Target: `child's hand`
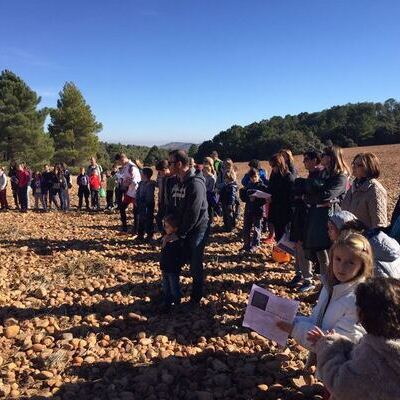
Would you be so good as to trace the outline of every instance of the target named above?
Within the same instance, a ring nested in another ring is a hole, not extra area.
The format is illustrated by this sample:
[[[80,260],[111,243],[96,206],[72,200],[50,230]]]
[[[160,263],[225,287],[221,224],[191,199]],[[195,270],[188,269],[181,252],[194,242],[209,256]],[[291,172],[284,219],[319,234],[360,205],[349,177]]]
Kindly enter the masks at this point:
[[[290,335],[291,335],[293,328],[293,324],[283,321],[277,321],[276,324],[277,327],[281,330],[288,333]]]
[[[322,338],[326,336],[326,335],[319,327],[315,327],[307,333],[307,340],[313,344],[314,345]]]

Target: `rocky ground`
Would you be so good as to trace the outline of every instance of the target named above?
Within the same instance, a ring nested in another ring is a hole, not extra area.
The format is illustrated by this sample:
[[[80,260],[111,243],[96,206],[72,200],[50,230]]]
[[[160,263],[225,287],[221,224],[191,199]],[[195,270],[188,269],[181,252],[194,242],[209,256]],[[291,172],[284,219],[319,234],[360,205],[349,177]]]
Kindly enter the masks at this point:
[[[207,294],[200,309],[192,313],[160,314],[159,308],[150,301],[159,293],[158,247],[154,245],[136,244],[132,236],[118,233],[118,218],[117,214],[68,212],[34,213],[21,214],[12,211],[0,215],[0,398],[37,399],[137,399],[141,400],[160,399],[322,399],[322,385],[302,372],[307,353],[290,339],[287,348],[278,348],[276,344],[241,326],[243,315],[251,285],[255,283],[281,295],[301,300],[300,312],[309,313],[310,303],[286,287],[293,274],[292,265],[276,265],[270,258],[270,249],[266,245],[259,254],[241,255],[238,251],[241,245],[237,234],[226,234],[215,229],[206,250]],[[390,191],[391,205],[398,193],[399,166],[394,154],[386,159],[388,164],[382,179]],[[186,301],[191,279],[186,269],[181,280]]]

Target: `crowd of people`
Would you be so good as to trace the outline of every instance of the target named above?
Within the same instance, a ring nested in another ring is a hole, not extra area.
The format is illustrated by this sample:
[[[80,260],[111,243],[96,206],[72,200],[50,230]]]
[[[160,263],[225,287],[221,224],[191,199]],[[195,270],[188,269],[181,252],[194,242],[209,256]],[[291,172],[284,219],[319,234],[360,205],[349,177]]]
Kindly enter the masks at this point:
[[[153,180],[154,170],[131,160],[124,154],[117,154],[115,167],[104,172],[93,157],[86,169],[82,167],[76,181],[78,186],[79,210],[84,202],[87,209],[99,210],[99,198],[105,197],[107,210],[120,210],[121,230],[127,233],[131,224],[136,240],[152,242],[159,231],[161,239],[160,266],[162,273],[163,312],[172,312],[180,307],[191,309],[199,306],[205,290],[203,265],[204,249],[214,223],[221,218],[224,231],[231,232],[239,229],[240,203],[244,203],[241,253],[256,253],[262,243],[291,244],[294,251],[295,277],[287,284],[291,289],[302,293],[319,289],[319,298],[310,317],[298,316],[293,323],[278,321],[277,326],[310,351],[308,366],[317,365],[317,373],[324,383],[332,399],[400,399],[400,247],[398,233],[400,229],[400,200],[389,222],[387,207],[387,192],[380,182],[380,161],[374,153],[360,153],[355,156],[350,170],[339,147],[331,146],[320,152],[307,150],[302,157],[308,177],[299,177],[290,150],[283,149],[269,159],[270,177],[257,160],[251,160],[239,188],[236,166],[230,158],[220,160],[215,151],[198,166],[183,150],[171,151],[168,160],[159,160],[155,168],[157,175]],[[12,166],[8,176],[16,207],[25,213],[28,208],[28,187],[32,188],[36,208],[69,210],[70,206],[69,191],[72,187],[71,176],[65,165],[61,164],[32,173],[23,164]],[[193,281],[190,301],[181,306],[180,273],[185,264],[189,265]],[[8,209],[6,194],[7,178],[4,169],[0,169],[0,201],[2,209]],[[132,205],[132,224],[128,223],[128,205]],[[377,385],[368,384],[372,374]]]

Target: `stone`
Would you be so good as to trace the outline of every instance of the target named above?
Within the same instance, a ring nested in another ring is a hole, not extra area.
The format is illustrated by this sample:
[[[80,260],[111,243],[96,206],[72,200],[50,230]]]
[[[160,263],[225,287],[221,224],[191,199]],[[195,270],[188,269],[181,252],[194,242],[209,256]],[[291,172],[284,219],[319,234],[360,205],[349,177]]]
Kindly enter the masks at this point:
[[[19,333],[20,331],[20,327],[17,325],[10,325],[5,328],[5,330],[4,334],[7,339],[15,338]]]

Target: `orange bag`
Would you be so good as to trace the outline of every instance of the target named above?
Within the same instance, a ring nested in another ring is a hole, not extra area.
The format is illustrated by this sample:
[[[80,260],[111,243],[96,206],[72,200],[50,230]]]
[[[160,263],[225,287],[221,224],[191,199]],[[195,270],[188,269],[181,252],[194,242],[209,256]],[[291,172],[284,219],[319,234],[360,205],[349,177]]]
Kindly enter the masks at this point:
[[[272,252],[272,257],[275,262],[280,263],[286,263],[290,262],[292,257],[291,256],[290,254],[279,249],[278,247],[274,246]]]

